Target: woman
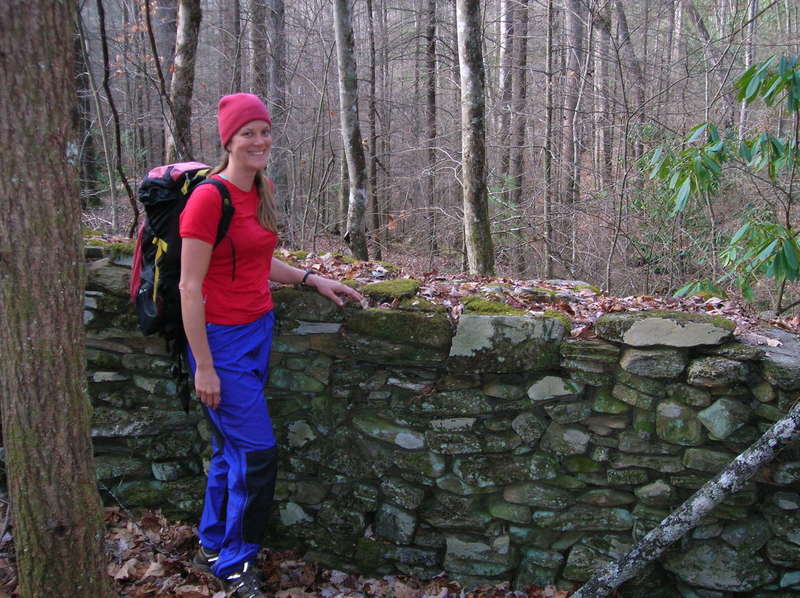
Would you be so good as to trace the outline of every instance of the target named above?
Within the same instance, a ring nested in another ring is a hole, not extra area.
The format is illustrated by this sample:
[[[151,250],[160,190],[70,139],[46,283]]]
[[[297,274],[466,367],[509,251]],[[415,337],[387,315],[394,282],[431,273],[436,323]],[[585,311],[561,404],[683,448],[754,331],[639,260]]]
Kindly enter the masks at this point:
[[[220,194],[213,185],[201,185],[190,197],[180,219],[182,241],[180,290],[182,311],[196,393],[213,428],[213,449],[199,530],[200,547],[194,563],[211,570],[235,598],[255,598],[262,596],[254,561],[264,535],[274,491],[277,466],[276,442],[263,390],[268,374],[269,355],[274,319],[269,282],[309,285],[341,307],[344,298],[362,299],[356,291],[339,282],[288,266],[272,256],[277,242],[276,214],[272,198],[272,187],[263,175],[272,143],[270,114],[256,95],[240,93],[222,97],[217,110],[220,139],[227,155],[211,175],[226,184],[235,210],[227,234],[215,247],[216,232],[221,215]]]

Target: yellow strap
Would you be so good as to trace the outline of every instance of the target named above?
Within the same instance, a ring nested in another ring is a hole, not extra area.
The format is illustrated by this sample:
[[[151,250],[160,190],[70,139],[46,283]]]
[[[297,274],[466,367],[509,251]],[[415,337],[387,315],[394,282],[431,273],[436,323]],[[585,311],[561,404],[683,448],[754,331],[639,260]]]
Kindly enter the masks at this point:
[[[155,237],[152,242],[157,247],[154,263],[155,267],[154,274],[154,278],[153,303],[157,301],[160,272],[159,265],[161,257],[167,252],[168,246],[167,242],[159,238]]]

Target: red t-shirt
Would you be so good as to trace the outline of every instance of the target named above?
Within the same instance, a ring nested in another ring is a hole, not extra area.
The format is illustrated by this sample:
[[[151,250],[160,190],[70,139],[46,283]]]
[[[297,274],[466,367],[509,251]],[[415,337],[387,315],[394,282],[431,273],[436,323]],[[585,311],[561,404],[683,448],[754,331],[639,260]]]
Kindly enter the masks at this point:
[[[224,183],[229,191],[234,212],[226,237],[213,250],[202,290],[205,303],[206,322],[227,325],[245,324],[254,321],[272,309],[273,305],[269,284],[272,255],[277,242],[277,235],[263,228],[258,222],[257,215],[259,197],[255,186],[249,191],[243,191],[228,181],[213,175]],[[180,237],[200,240],[213,245],[216,239],[222,204],[218,190],[212,185],[202,185],[193,192],[180,216]]]

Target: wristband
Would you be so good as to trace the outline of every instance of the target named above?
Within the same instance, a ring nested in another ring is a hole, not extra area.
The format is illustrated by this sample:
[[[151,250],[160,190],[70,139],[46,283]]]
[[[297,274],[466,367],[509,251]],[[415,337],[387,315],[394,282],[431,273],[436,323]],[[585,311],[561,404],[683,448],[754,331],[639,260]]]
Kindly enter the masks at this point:
[[[314,273],[312,270],[306,270],[306,271],[300,283],[301,285],[305,285],[306,283],[307,278]]]

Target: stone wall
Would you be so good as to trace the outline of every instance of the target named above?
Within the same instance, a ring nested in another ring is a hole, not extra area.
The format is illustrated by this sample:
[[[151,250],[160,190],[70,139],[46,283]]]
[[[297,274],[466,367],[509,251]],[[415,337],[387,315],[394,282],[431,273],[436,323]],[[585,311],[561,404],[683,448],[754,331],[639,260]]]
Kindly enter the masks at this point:
[[[572,340],[561,317],[488,316],[466,310],[454,327],[445,310],[419,298],[406,300],[393,310],[338,308],[315,294],[288,288],[275,291],[279,326],[273,349],[271,380],[266,390],[282,450],[276,510],[269,545],[299,549],[327,566],[375,574],[402,572],[430,578],[444,570],[465,583],[508,580],[515,586],[556,584],[565,590],[578,586],[594,569],[622,553],[761,434],[800,397],[800,361],[797,338],[781,330],[761,331],[783,344],[756,348],[736,341],[730,320],[664,311],[606,315],[596,323],[597,340]],[[194,518],[200,506],[208,430],[197,407],[185,414],[174,397],[161,342],[138,335],[126,300],[128,268],[107,258],[91,264],[85,301],[90,391],[95,406],[93,431],[100,482],[107,498],[131,507],[158,507],[173,517]],[[800,587],[800,451],[791,448],[634,582],[623,587],[629,596],[796,596]]]

